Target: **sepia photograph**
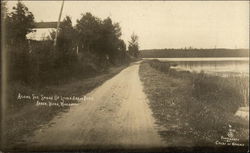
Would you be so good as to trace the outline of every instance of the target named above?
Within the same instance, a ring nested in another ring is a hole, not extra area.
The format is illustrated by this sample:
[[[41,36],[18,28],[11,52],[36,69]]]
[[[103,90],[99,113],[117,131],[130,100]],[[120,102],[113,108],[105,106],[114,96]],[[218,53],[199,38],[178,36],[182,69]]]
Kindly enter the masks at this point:
[[[249,152],[249,13],[249,1],[126,1],[48,0],[44,1],[34,0],[1,0],[1,108],[1,126],[0,153],[15,152],[188,152],[224,152],[245,153]]]

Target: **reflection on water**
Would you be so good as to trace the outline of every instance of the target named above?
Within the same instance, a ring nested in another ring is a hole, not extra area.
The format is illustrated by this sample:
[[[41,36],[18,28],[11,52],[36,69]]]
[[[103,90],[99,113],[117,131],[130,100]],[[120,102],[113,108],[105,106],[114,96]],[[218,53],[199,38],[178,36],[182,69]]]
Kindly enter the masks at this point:
[[[164,61],[170,61],[177,64],[176,68],[175,66],[174,68],[178,70],[186,70],[194,72],[198,72],[203,71],[210,74],[223,76],[232,75],[249,75],[249,58],[158,58],[159,60]]]

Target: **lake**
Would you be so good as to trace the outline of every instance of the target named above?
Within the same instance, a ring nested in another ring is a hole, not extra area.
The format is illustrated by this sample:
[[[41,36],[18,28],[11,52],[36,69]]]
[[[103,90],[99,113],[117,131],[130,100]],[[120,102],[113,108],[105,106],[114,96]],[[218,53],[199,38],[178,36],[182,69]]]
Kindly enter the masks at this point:
[[[204,71],[204,72],[209,74],[222,76],[235,75],[245,75],[249,76],[249,58],[247,57],[241,57],[233,58],[229,57],[231,58],[143,58],[146,59],[157,59],[161,61],[167,61],[178,64],[176,65],[178,66],[173,66],[171,67],[177,70],[187,70],[193,72],[199,72]]]

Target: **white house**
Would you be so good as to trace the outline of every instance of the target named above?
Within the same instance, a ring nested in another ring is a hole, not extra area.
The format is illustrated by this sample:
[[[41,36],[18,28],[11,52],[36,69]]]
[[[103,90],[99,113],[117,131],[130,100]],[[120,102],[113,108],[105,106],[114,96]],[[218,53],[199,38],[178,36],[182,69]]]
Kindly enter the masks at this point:
[[[50,33],[56,30],[57,26],[57,22],[37,22],[36,21],[35,26],[34,30],[36,31],[30,33],[26,35],[27,39],[34,40],[38,40],[36,41],[42,40],[46,40],[44,39],[50,38]]]

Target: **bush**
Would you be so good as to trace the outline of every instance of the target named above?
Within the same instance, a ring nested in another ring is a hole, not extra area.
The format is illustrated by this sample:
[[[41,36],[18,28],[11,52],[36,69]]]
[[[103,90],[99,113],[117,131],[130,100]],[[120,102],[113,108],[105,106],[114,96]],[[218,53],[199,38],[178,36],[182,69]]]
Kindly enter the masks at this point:
[[[149,63],[149,65],[157,70],[165,73],[169,73],[170,69],[170,64],[168,62],[164,62],[157,60],[150,60]]]

